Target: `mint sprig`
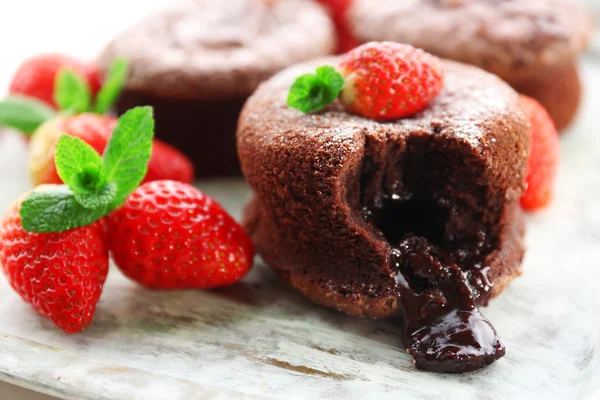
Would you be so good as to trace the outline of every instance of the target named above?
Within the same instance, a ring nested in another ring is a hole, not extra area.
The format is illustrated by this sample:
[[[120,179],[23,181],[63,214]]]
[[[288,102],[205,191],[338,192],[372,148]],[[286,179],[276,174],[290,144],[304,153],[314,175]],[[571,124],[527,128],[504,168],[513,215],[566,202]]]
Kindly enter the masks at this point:
[[[291,107],[306,113],[318,111],[322,109],[327,105],[333,103],[338,96],[344,85],[344,77],[331,66],[321,66],[316,69],[316,73],[302,75],[296,79],[289,91],[287,99],[287,104]]]
[[[62,69],[57,75],[55,83],[54,101],[61,110],[76,114],[85,112],[91,109],[92,95],[89,85],[84,77],[68,69]]]
[[[92,148],[81,140],[64,135],[60,137],[56,147],[55,162],[59,175],[66,184],[33,192],[22,203],[20,211],[24,231],[43,233],[58,232],[87,225],[103,217],[116,208],[123,204],[127,197],[134,191],[144,178],[151,153],[154,127],[152,107],[135,107],[121,116],[104,152],[104,156],[100,157]]]
[[[119,58],[112,62],[103,85],[98,92],[95,99],[93,99],[90,86],[85,78],[76,72],[69,69],[63,69],[57,74],[54,84],[54,100],[60,111],[55,111],[51,106],[33,97],[25,96],[12,96],[0,102],[0,126],[16,129],[28,136],[32,135],[41,124],[61,114],[78,114],[88,112],[93,112],[99,114],[104,114],[110,110],[120,95],[126,83],[128,72],[128,63],[125,59]]]
[[[127,119],[121,117],[118,121],[112,136],[104,152],[104,169],[107,182],[113,182],[117,184],[116,194],[113,203],[113,208],[122,204],[130,193],[140,184],[147,172],[147,166],[151,156],[152,146],[152,140],[154,129],[153,111],[151,107],[136,107],[126,113]]]
[[[12,96],[0,102],[0,126],[7,127],[18,130],[29,136],[42,124],[56,115],[55,111],[44,103],[33,98],[17,96]]]

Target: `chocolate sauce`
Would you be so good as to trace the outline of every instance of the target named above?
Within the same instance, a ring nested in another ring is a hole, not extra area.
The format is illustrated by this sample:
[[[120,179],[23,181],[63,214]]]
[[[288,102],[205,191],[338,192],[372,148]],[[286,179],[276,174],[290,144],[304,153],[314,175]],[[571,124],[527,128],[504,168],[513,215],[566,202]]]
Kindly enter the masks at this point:
[[[480,282],[482,286],[489,285],[484,270],[462,271],[451,257],[424,237],[408,235],[392,250],[390,264],[397,272],[396,280],[399,302],[404,312],[404,341],[407,350],[413,357],[417,368],[435,372],[444,372],[459,373],[475,370],[490,364],[505,355],[505,349],[491,323],[479,312],[476,302],[478,294],[485,290],[484,286],[475,292],[472,287],[472,282]],[[474,275],[480,276],[473,280]]]
[[[487,269],[480,264],[483,257],[492,247],[491,238],[486,237],[484,227],[468,222],[468,232],[449,235],[447,229],[449,218],[456,211],[442,206],[430,196],[422,193],[417,196],[383,196],[376,205],[364,208],[365,218],[380,229],[392,247],[389,268],[396,273],[396,290],[399,303],[404,315],[404,343],[409,353],[413,356],[416,367],[427,371],[458,373],[475,370],[490,364],[505,355],[505,349],[491,323],[479,312],[477,305],[487,303],[491,294],[492,285],[486,275]]]

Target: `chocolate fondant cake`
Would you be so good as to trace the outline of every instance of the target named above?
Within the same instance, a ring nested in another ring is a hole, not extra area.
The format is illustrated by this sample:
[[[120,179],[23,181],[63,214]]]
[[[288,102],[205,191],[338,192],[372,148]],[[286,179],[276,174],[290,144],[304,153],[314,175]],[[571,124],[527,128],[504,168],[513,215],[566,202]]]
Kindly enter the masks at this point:
[[[577,56],[587,45],[594,31],[594,23],[591,14],[573,0],[420,0],[406,1],[384,0],[354,0],[347,16],[354,35],[361,41],[388,40],[411,44],[438,56],[476,65],[498,75],[520,92],[535,98],[545,106],[553,118],[558,129],[566,127],[575,115],[579,104],[581,88],[576,63]]]
[[[464,372],[490,363],[505,354],[492,326],[477,310],[477,306],[486,304],[520,273],[524,229],[523,220],[518,201],[524,187],[524,174],[529,145],[529,125],[519,106],[518,94],[497,77],[471,66],[444,60],[446,75],[443,91],[425,110],[411,117],[384,123],[349,114],[336,102],[322,112],[308,115],[286,106],[286,95],[294,78],[323,64],[337,65],[337,58],[292,67],[263,84],[247,102],[240,117],[237,141],[242,170],[254,192],[244,214],[244,223],[262,257],[287,282],[317,303],[359,316],[378,317],[405,316],[405,344],[421,368],[437,371]]]
[[[148,18],[122,34],[110,43],[100,57],[100,64],[106,69],[117,56],[129,59],[131,69],[127,86],[118,105],[119,114],[137,105],[153,105],[155,115],[157,136],[185,152],[196,164],[198,176],[228,175],[240,172],[235,149],[235,126],[241,107],[260,82],[287,66],[331,53],[335,44],[333,27],[325,11],[313,1],[297,0],[205,0],[187,3]]]

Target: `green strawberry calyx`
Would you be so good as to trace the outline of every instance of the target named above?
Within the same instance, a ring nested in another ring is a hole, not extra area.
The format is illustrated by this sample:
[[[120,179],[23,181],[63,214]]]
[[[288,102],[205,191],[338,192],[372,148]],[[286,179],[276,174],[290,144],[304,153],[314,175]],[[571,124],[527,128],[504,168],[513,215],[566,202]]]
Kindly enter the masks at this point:
[[[67,68],[60,70],[56,76],[54,84],[54,99],[59,109],[58,112],[44,102],[32,97],[18,95],[8,97],[0,103],[0,126],[11,128],[21,131],[24,135],[29,136],[33,134],[39,126],[48,120],[62,114],[78,114],[89,112],[104,114],[110,110],[120,95],[125,85],[129,68],[127,60],[119,58],[113,61],[107,73],[105,81],[95,97],[93,98],[91,89],[86,79],[79,74]]]
[[[80,139],[64,135],[59,138],[55,151],[55,162],[57,171],[61,179],[65,184],[32,192],[24,199],[19,211],[23,228],[27,232],[47,233],[64,231],[88,225],[98,220],[123,204],[127,198],[139,185],[145,177],[151,155],[154,126],[153,112],[151,107],[137,107],[128,111],[120,117],[102,157],[90,146]]]

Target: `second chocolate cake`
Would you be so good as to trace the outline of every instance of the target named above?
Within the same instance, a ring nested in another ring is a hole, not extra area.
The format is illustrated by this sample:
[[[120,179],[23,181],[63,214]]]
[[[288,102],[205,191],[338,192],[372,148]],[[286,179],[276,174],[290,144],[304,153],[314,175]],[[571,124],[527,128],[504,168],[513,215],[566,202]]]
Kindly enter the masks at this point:
[[[181,5],[151,16],[125,32],[111,42],[100,57],[100,64],[106,69],[115,58],[122,57],[130,61],[130,74],[127,86],[118,104],[119,114],[138,105],[153,105],[157,137],[177,147],[195,161],[197,177],[239,175],[239,165],[235,150],[235,129],[240,110],[246,99],[262,81],[287,66],[331,53],[335,44],[333,27],[325,11],[313,1],[297,0],[205,0]]]
[[[411,117],[389,122],[379,122],[346,113],[337,102],[318,114],[303,114],[286,106],[286,95],[294,78],[323,64],[337,65],[335,58],[288,69],[261,86],[245,105],[238,128],[238,149],[243,172],[255,194],[244,212],[245,225],[262,257],[286,282],[316,302],[357,316],[386,317],[405,315],[405,344],[419,367],[433,371],[462,372],[486,366],[505,353],[492,325],[476,309],[486,304],[520,273],[524,228],[518,200],[524,188],[524,176],[529,144],[529,125],[519,106],[518,94],[498,78],[479,69],[454,62],[445,62],[446,82],[441,94],[423,111]]]

